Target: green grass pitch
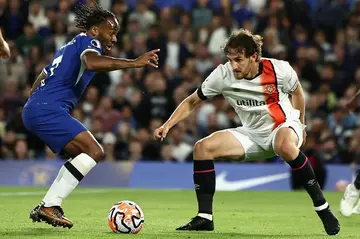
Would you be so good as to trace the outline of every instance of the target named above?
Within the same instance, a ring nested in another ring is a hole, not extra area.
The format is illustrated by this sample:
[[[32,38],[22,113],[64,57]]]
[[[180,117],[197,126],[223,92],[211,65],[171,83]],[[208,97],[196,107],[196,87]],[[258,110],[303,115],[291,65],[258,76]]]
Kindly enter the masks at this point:
[[[71,229],[54,228],[44,223],[34,223],[28,218],[30,210],[39,203],[45,191],[45,188],[20,188],[0,187],[0,238],[42,238],[46,239],[55,238],[77,239],[94,238],[145,238],[149,239],[158,238],[174,239],[179,238],[191,239],[204,238],[255,238],[259,239],[272,238],[302,238],[307,239],[328,237],[324,231],[323,227],[312,207],[311,201],[305,192],[276,192],[272,191],[262,192],[243,191],[237,192],[216,192],[214,210],[215,232],[179,232],[174,229],[185,223],[196,214],[197,203],[193,191],[161,190],[98,189],[78,188],[63,204],[65,215],[73,221],[75,226]],[[145,215],[145,224],[142,231],[137,235],[114,234],[107,225],[107,215],[110,208],[114,203],[122,200],[129,200],[137,202],[143,210]],[[335,238],[360,238],[360,214],[347,218],[340,216],[338,209],[339,201],[343,194],[327,192],[326,196],[334,211],[339,218],[341,225],[340,234]]]

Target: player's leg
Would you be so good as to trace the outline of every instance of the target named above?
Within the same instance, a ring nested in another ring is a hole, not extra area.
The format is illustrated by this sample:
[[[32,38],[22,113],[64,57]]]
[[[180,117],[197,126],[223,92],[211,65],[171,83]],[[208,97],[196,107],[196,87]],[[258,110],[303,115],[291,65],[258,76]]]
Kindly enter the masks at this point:
[[[340,229],[340,226],[337,219],[331,211],[329,206],[316,179],[314,172],[307,158],[299,149],[302,142],[302,134],[301,130],[295,131],[296,125],[287,127],[284,124],[284,127],[279,128],[276,132],[273,143],[273,148],[276,154],[278,155],[289,164],[293,171],[312,199],[315,210],[323,223],[327,234],[334,235],[338,233]]]
[[[82,131],[71,141],[64,147],[64,151],[73,159],[68,160],[61,168],[57,176],[44,197],[41,204],[31,211],[30,216],[34,221],[40,221],[42,220],[54,226],[61,226],[70,228],[74,225],[70,220],[65,217],[61,205],[63,200],[72,192],[87,173],[100,161],[103,156],[103,152],[102,148],[89,131]]]
[[[197,200],[198,202],[198,215],[187,224],[176,229],[179,230],[205,230],[210,231],[214,230],[213,217],[212,219],[213,209],[213,198],[215,190],[215,176],[214,159],[221,157],[231,157],[239,160],[244,158],[245,153],[242,145],[232,132],[228,131],[218,131],[199,141],[195,144],[194,151],[194,172],[193,177]],[[244,138],[248,136],[244,136]]]
[[[360,214],[360,201],[354,208],[355,203],[358,201],[360,192],[360,170],[357,170],[357,175],[353,183],[349,184],[346,188],[344,194],[344,195],[340,203],[340,211],[343,216],[351,216],[353,213]]]
[[[43,200],[44,206],[48,207],[55,206],[60,206],[62,202],[71,192],[78,184],[96,164],[96,163],[100,161],[103,156],[103,152],[102,148],[89,131],[82,131],[70,142],[66,145],[64,149],[65,153],[71,157],[61,168],[57,178],[55,180],[52,187],[48,191]]]
[[[61,111],[45,110],[39,113],[25,112],[23,118],[27,119],[32,118],[26,122],[27,128],[37,135],[56,153],[63,151],[72,158],[63,165],[54,181],[43,199],[42,203],[31,211],[30,218],[34,221],[44,221],[55,226],[62,226],[70,228],[74,225],[70,220],[65,217],[61,205],[62,201],[72,192],[86,174],[100,161],[104,154],[102,148],[89,131],[77,120],[71,117],[68,113]]]

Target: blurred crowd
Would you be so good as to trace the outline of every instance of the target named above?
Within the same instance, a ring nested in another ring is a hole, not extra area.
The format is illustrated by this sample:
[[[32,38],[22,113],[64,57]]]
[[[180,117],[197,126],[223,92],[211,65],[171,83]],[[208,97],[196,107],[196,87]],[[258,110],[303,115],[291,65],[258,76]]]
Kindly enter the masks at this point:
[[[117,57],[135,58],[149,50],[161,48],[159,69],[143,68],[97,74],[89,86],[82,100],[72,112],[73,116],[85,124],[104,147],[107,160],[135,160],[184,162],[192,160],[193,145],[199,139],[217,130],[241,125],[237,115],[221,96],[205,102],[186,120],[172,129],[163,143],[153,141],[152,132],[163,123],[182,100],[194,91],[217,65],[226,61],[220,47],[233,30],[243,27],[264,37],[263,57],[288,60],[297,72],[306,94],[306,120],[308,137],[304,150],[314,164],[352,162],[360,152],[360,121],[358,109],[352,115],[343,107],[360,86],[360,43],[359,39],[360,1],[350,0],[173,0],[166,1],[148,0],[97,0],[100,5],[116,14],[121,25],[117,44],[110,53]],[[30,87],[44,67],[51,61],[53,53],[80,31],[74,27],[74,5],[79,2],[92,5],[92,1],[66,0],[0,0],[0,23],[3,33],[11,48],[11,59],[0,61],[0,159],[14,158],[19,160],[33,158],[53,159],[58,158],[40,140],[25,129],[21,119],[21,109],[29,95]],[[267,162],[279,161],[276,157]]]

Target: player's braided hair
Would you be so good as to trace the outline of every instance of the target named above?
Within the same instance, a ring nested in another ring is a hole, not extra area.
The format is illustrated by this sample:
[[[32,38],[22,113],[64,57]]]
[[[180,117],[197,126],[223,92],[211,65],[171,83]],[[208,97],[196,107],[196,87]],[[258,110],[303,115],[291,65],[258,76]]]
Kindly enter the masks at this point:
[[[245,57],[249,57],[255,53],[257,53],[257,61],[259,61],[261,57],[262,51],[262,47],[263,43],[262,40],[263,38],[259,35],[254,35],[249,31],[245,29],[241,28],[239,31],[233,32],[229,38],[226,41],[223,47],[221,48],[223,49],[225,54],[229,54],[229,53],[234,51],[234,50],[239,53],[243,52],[244,50]]]
[[[104,9],[100,6],[94,1],[93,0],[94,6],[95,7],[89,7],[83,4],[80,4],[76,5],[75,10],[76,18],[75,16],[75,21],[76,27],[77,27],[82,30],[87,30],[91,28],[91,27],[102,23],[105,22],[108,17],[115,17],[115,15],[109,11]]]

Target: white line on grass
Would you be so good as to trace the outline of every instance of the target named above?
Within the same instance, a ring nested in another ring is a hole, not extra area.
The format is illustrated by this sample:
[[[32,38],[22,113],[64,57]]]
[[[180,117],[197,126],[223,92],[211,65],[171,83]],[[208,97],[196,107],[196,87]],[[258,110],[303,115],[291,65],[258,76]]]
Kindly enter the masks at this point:
[[[11,196],[27,196],[38,195],[42,195],[46,193],[46,191],[37,191],[35,192],[0,192],[0,197]],[[111,190],[105,189],[94,189],[90,190],[84,190],[74,191],[75,194],[93,194],[109,192]]]
[[[73,193],[78,194],[95,194],[111,192],[120,192],[118,191],[125,192],[140,192],[145,190],[146,191],[189,191],[192,189],[179,189],[175,188],[171,189],[171,188],[167,189],[161,188],[157,189],[141,188],[114,188],[94,189],[83,189],[79,188],[79,189],[74,191]],[[13,196],[24,196],[43,195],[47,192],[45,191],[35,191],[31,192],[27,191],[23,191],[19,192],[0,192],[0,197]]]

